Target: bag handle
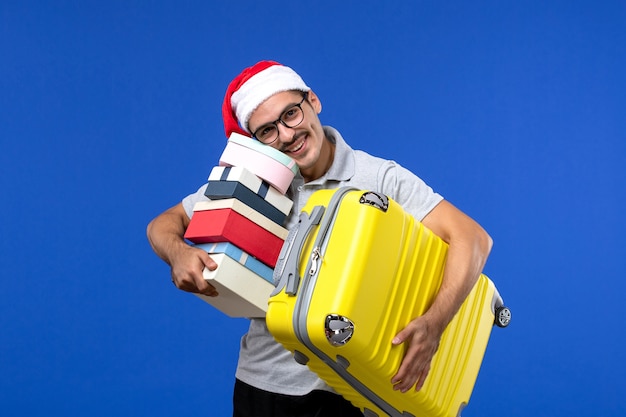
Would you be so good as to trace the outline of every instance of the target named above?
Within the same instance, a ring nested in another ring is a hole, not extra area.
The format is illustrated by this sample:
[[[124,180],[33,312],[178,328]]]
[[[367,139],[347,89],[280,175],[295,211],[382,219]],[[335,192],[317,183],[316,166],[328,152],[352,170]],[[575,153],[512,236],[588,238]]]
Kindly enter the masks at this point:
[[[273,274],[273,280],[276,287],[270,296],[276,295],[284,288],[287,295],[296,295],[301,278],[298,271],[300,259],[299,255],[302,251],[304,244],[310,233],[313,227],[319,224],[325,210],[324,206],[314,206],[309,215],[305,212],[300,213],[298,223],[289,231],[288,235],[283,244]]]

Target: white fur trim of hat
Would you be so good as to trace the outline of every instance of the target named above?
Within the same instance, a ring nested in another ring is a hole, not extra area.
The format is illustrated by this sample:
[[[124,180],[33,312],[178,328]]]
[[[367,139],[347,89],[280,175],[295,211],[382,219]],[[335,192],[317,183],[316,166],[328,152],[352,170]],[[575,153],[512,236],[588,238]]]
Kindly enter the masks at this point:
[[[248,132],[248,123],[252,113],[255,110],[266,100],[275,94],[284,91],[297,90],[307,92],[311,90],[303,80],[293,69],[279,64],[270,66],[249,78],[239,89],[232,94],[231,101],[232,108],[236,115],[240,125],[244,129]]]

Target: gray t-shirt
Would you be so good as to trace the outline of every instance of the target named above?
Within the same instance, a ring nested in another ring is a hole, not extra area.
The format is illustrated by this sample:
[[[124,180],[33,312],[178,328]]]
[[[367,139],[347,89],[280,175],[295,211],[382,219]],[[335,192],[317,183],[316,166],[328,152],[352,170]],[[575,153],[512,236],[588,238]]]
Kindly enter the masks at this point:
[[[331,189],[346,186],[383,193],[397,202],[418,220],[422,220],[434,207],[442,201],[443,197],[436,193],[418,177],[395,162],[374,157],[362,151],[354,150],[347,145],[338,131],[326,125],[324,129],[327,138],[336,144],[333,164],[323,177],[305,184],[303,178],[299,175],[294,179],[287,194],[294,202],[293,208],[285,223],[285,227],[290,228],[297,223],[299,213],[311,195],[316,191],[322,189]],[[306,367],[295,362],[291,353],[274,340],[268,330],[264,319],[251,319],[249,330],[242,338],[236,377],[248,384],[267,391],[290,395],[303,395],[315,389],[333,390]],[[191,217],[195,203],[207,199],[204,194],[207,185],[203,185],[197,192],[183,199],[183,205],[187,213]]]

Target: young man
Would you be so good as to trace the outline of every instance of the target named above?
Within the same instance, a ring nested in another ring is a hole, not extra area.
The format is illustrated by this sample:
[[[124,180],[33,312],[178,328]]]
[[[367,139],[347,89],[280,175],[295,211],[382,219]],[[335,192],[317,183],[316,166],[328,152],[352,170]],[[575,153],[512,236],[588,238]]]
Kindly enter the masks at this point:
[[[415,175],[392,161],[384,160],[350,148],[336,129],[321,124],[318,116],[322,108],[321,100],[292,69],[271,61],[262,61],[246,69],[232,81],[227,90],[223,110],[224,123],[227,137],[233,132],[246,134],[285,153],[295,160],[300,169],[288,192],[295,205],[285,224],[288,229],[295,224],[299,213],[309,197],[316,190],[349,185],[383,193],[400,203],[404,208],[449,244],[449,249],[442,286],[433,304],[425,314],[413,320],[389,342],[406,345],[406,355],[396,374],[389,383],[397,390],[421,389],[443,332],[472,288],[483,268],[492,245],[490,237],[478,224],[436,193]],[[234,395],[234,416],[358,416],[362,414],[339,396],[306,367],[296,363],[291,354],[274,341],[262,319],[252,319],[248,333],[242,339]],[[214,296],[220,296],[202,277],[203,268],[216,269],[216,265],[207,253],[186,244],[183,239],[195,202],[206,199],[203,185],[199,190],[157,217],[149,224],[147,232],[149,240],[156,253],[171,266],[172,280],[179,289]]]

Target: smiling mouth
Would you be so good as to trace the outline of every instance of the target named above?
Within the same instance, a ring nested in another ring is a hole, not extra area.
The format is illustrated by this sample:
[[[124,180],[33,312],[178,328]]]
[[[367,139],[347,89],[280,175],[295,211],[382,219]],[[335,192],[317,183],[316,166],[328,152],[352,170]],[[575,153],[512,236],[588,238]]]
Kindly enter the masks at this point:
[[[303,146],[306,141],[305,134],[294,140],[293,144],[291,144],[287,147],[284,148],[284,152],[287,153],[297,153]]]

